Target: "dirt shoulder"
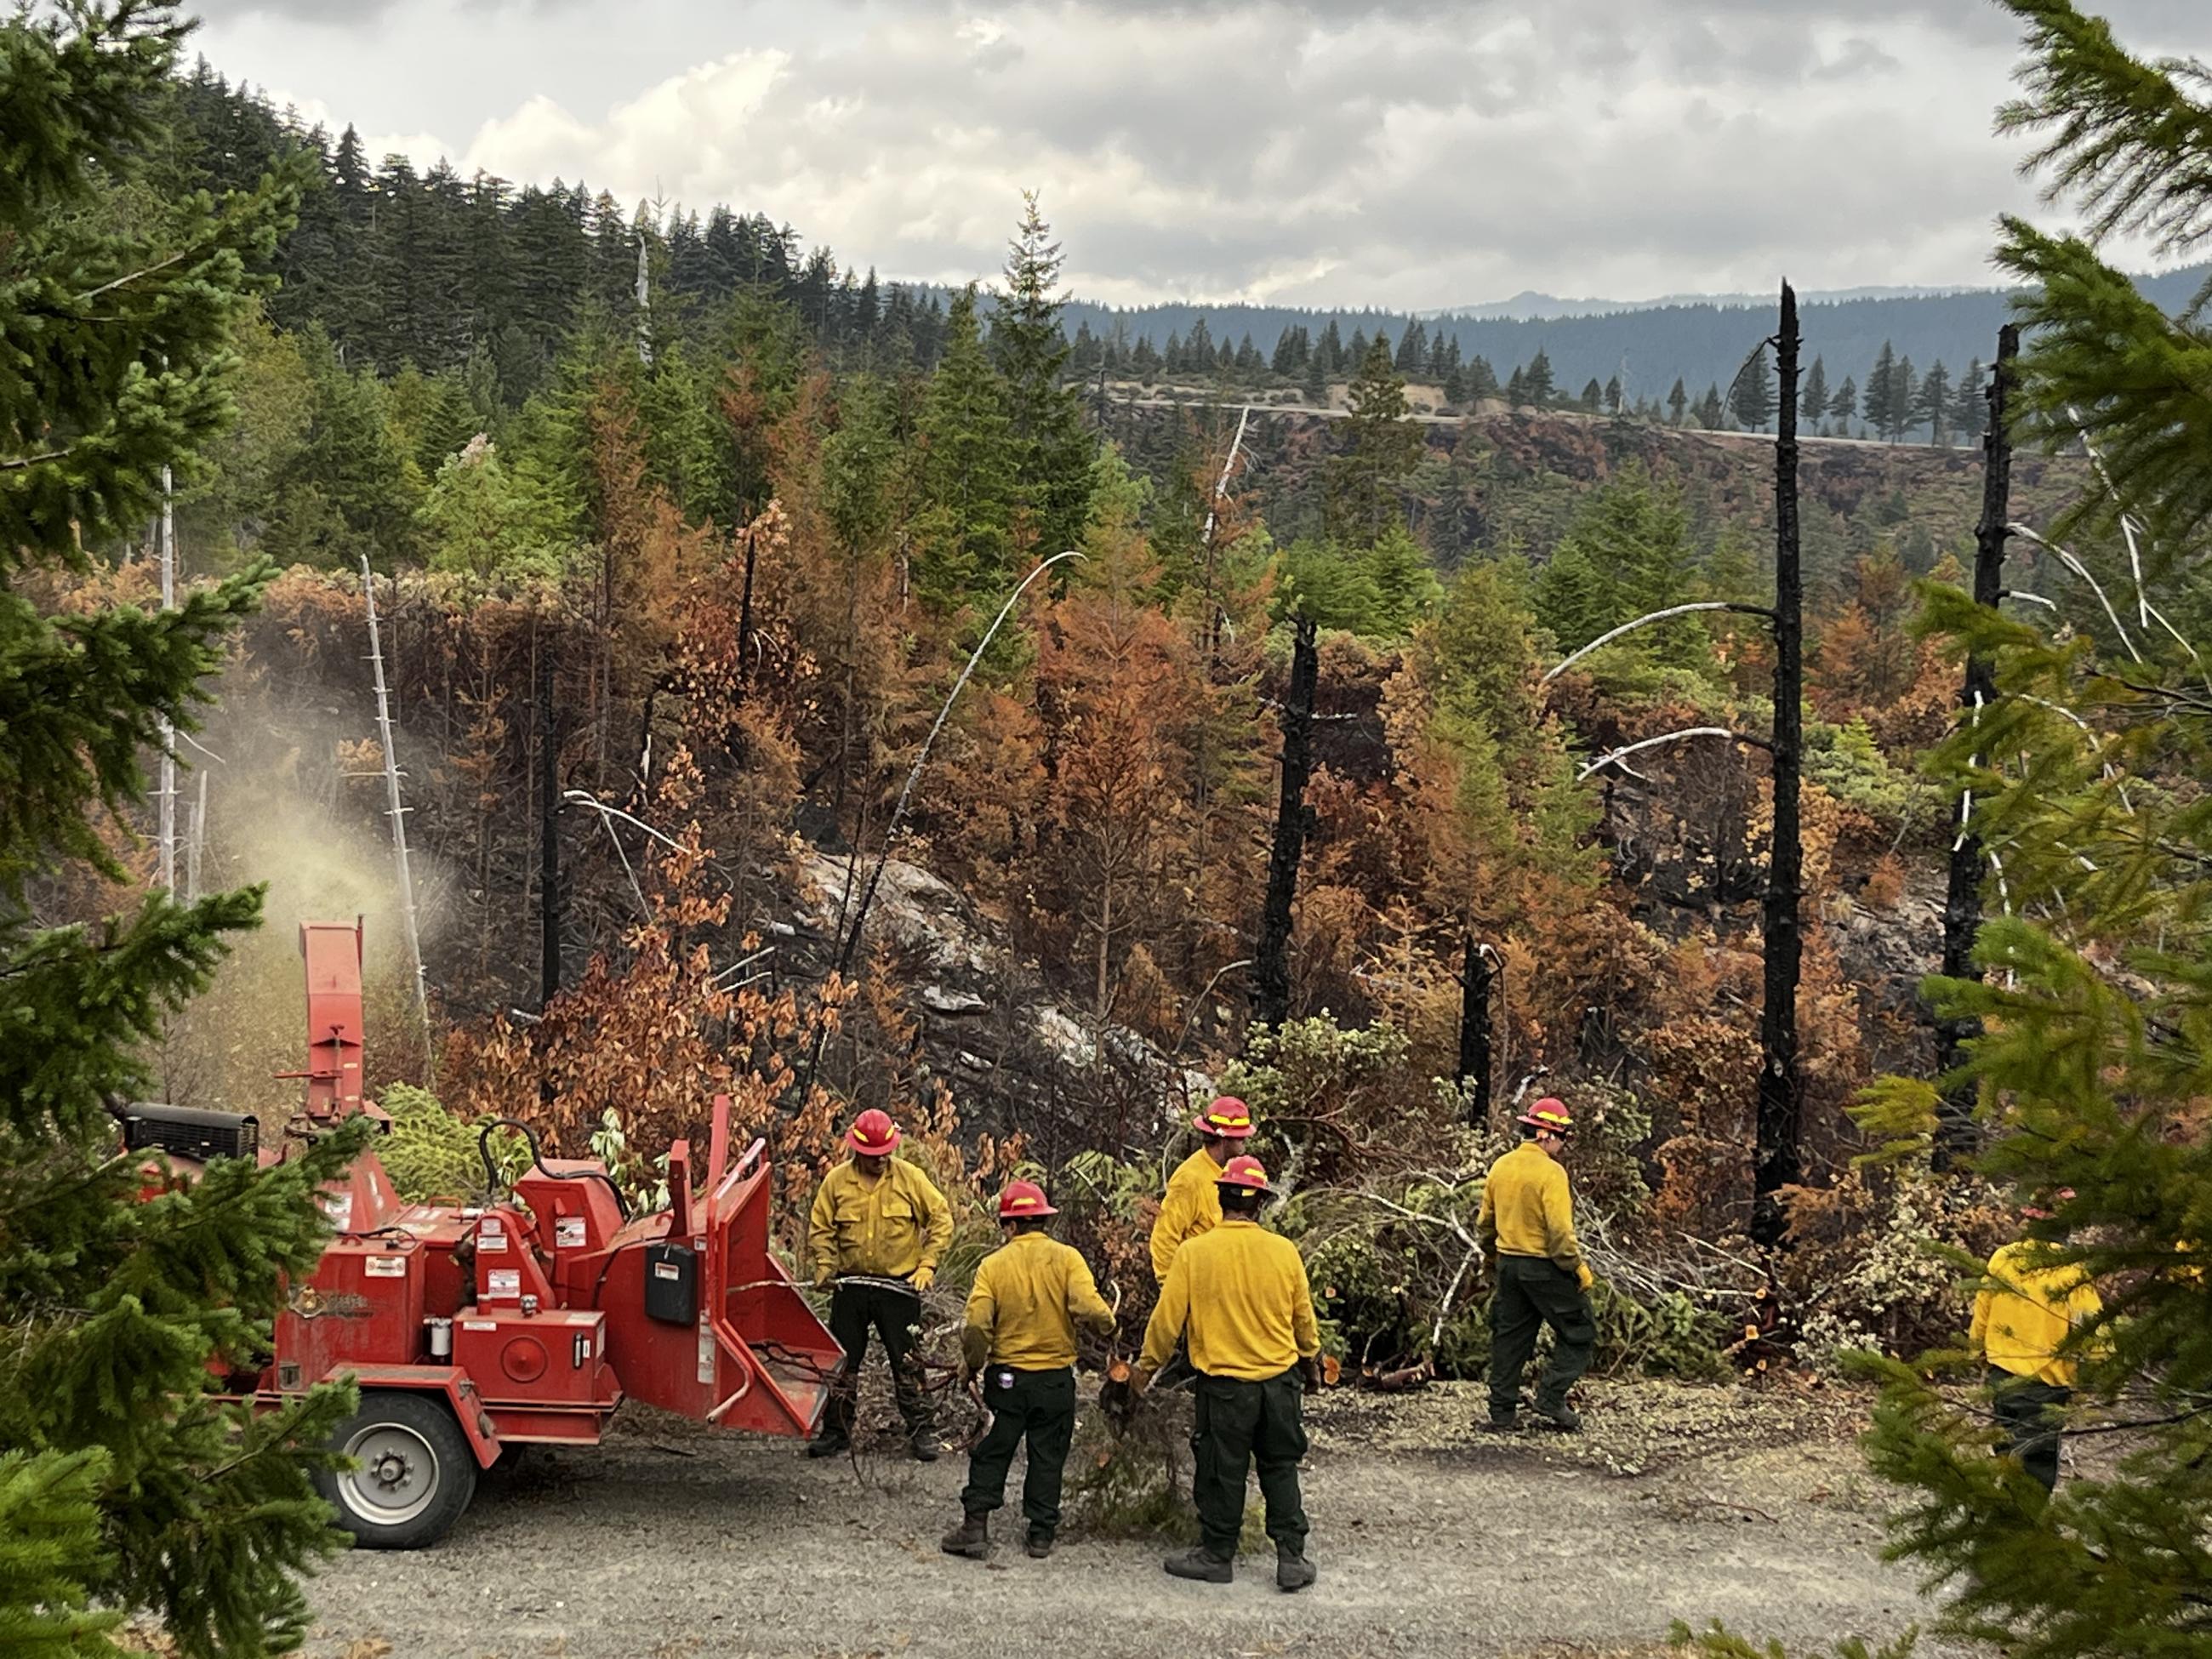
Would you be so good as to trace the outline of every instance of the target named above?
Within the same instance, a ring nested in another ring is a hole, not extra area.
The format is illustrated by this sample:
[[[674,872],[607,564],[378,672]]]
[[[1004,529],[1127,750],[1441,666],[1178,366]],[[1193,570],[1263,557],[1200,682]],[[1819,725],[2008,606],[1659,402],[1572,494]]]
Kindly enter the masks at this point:
[[[1045,1563],[1003,1545],[988,1566],[941,1557],[935,1540],[957,1516],[964,1458],[922,1466],[882,1456],[810,1465],[787,1443],[713,1437],[645,1424],[595,1449],[542,1453],[511,1477],[489,1482],[445,1544],[415,1555],[357,1553],[335,1562],[312,1590],[321,1621],[309,1651],[323,1659],[514,1659],[774,1655],[1457,1654],[1516,1658],[1635,1651],[1663,1637],[1671,1620],[1712,1619],[1798,1645],[1849,1633],[1883,1637],[1927,1616],[1910,1571],[1880,1563],[1879,1498],[1851,1449],[1857,1401],[1814,1391],[1597,1385],[1590,1389],[1585,1437],[1477,1431],[1475,1391],[1453,1385],[1391,1398],[1334,1394],[1316,1402],[1305,1491],[1320,1583],[1294,1597],[1273,1589],[1271,1557],[1246,1557],[1233,1586],[1188,1584],[1164,1576],[1156,1542],[1069,1536]]]

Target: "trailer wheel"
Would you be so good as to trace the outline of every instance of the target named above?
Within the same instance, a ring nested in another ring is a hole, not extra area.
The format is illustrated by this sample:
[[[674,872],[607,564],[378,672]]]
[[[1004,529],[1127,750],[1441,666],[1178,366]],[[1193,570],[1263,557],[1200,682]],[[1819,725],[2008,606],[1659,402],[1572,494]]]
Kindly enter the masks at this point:
[[[337,1510],[337,1524],[369,1549],[405,1549],[428,1547],[442,1538],[471,1501],[477,1478],[477,1459],[445,1402],[428,1395],[397,1390],[365,1391],[360,1410],[337,1431],[332,1448],[357,1461],[355,1469],[316,1476],[319,1489]]]

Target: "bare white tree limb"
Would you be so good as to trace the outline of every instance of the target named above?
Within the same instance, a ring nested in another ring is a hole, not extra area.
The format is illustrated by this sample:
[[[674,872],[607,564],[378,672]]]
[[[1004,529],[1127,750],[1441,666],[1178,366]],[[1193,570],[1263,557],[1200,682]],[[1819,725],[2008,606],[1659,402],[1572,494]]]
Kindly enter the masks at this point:
[[[2028,540],[2052,553],[2068,570],[2085,582],[2095,594],[2132,660],[2140,664],[2143,659],[2102,586],[2071,551],[2057,544],[2025,525],[2015,523],[2008,526],[2008,532]]]
[[[1731,602],[1709,601],[1686,604],[1649,613],[1607,632],[1570,654],[1542,676],[1540,684],[1547,684],[1575,662],[1627,634],[1656,622],[1691,613],[1722,611],[1753,615],[1772,620],[1773,612],[1766,608]]]
[[[1765,739],[1720,726],[1700,726],[1675,731],[1622,746],[1583,767],[1577,775],[1577,781],[1630,754],[1675,741],[1705,737],[1725,738],[1731,742],[1771,750],[1772,745]]]

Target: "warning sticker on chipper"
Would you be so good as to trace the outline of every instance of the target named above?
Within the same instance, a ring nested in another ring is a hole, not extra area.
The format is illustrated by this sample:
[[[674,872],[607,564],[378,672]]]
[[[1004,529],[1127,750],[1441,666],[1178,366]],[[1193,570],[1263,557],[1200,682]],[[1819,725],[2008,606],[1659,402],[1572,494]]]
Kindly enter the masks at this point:
[[[460,1324],[463,1330],[470,1332],[495,1332],[500,1328],[495,1321],[465,1321]]]
[[[587,1243],[586,1218],[582,1217],[561,1217],[556,1218],[555,1243],[556,1249],[581,1249]]]
[[[518,1269],[491,1270],[487,1275],[486,1294],[490,1297],[519,1296],[520,1274]]]
[[[404,1256],[392,1255],[389,1256],[371,1256],[365,1261],[366,1276],[404,1278],[409,1266]]]
[[[661,1261],[653,1263],[653,1273],[656,1278],[667,1280],[678,1280],[681,1277],[681,1267],[677,1262]]]
[[[477,1240],[477,1249],[483,1253],[504,1253],[507,1248],[507,1239],[503,1234],[494,1231],[481,1232]]]

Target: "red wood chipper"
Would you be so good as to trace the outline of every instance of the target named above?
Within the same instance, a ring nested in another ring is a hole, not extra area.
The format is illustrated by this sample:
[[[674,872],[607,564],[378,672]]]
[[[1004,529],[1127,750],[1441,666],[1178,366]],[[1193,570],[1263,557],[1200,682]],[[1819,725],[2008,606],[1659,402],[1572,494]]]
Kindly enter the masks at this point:
[[[337,1237],[277,1321],[270,1363],[238,1385],[270,1403],[329,1379],[356,1378],[362,1403],[336,1440],[357,1467],[324,1481],[341,1525],[369,1547],[416,1548],[440,1539],[470,1503],[479,1471],[519,1444],[596,1444],[618,1405],[632,1398],[725,1428],[802,1437],[816,1431],[844,1356],[768,1248],[772,1173],[761,1140],[732,1157],[727,1097],[716,1098],[703,1181],[696,1182],[690,1144],[678,1140],[668,1156],[668,1207],[635,1218],[599,1161],[545,1158],[528,1127],[508,1118],[486,1122],[479,1136],[489,1194],[481,1205],[406,1202],[372,1150],[324,1192]],[[306,1133],[361,1114],[384,1115],[363,1097],[361,925],[309,921],[301,927],[307,987],[309,1063],[306,1079]],[[251,1115],[135,1104],[124,1118],[126,1146],[162,1151],[184,1170],[218,1155],[281,1158],[282,1148],[262,1148]],[[529,1136],[532,1165],[503,1193],[489,1139],[504,1127]]]

